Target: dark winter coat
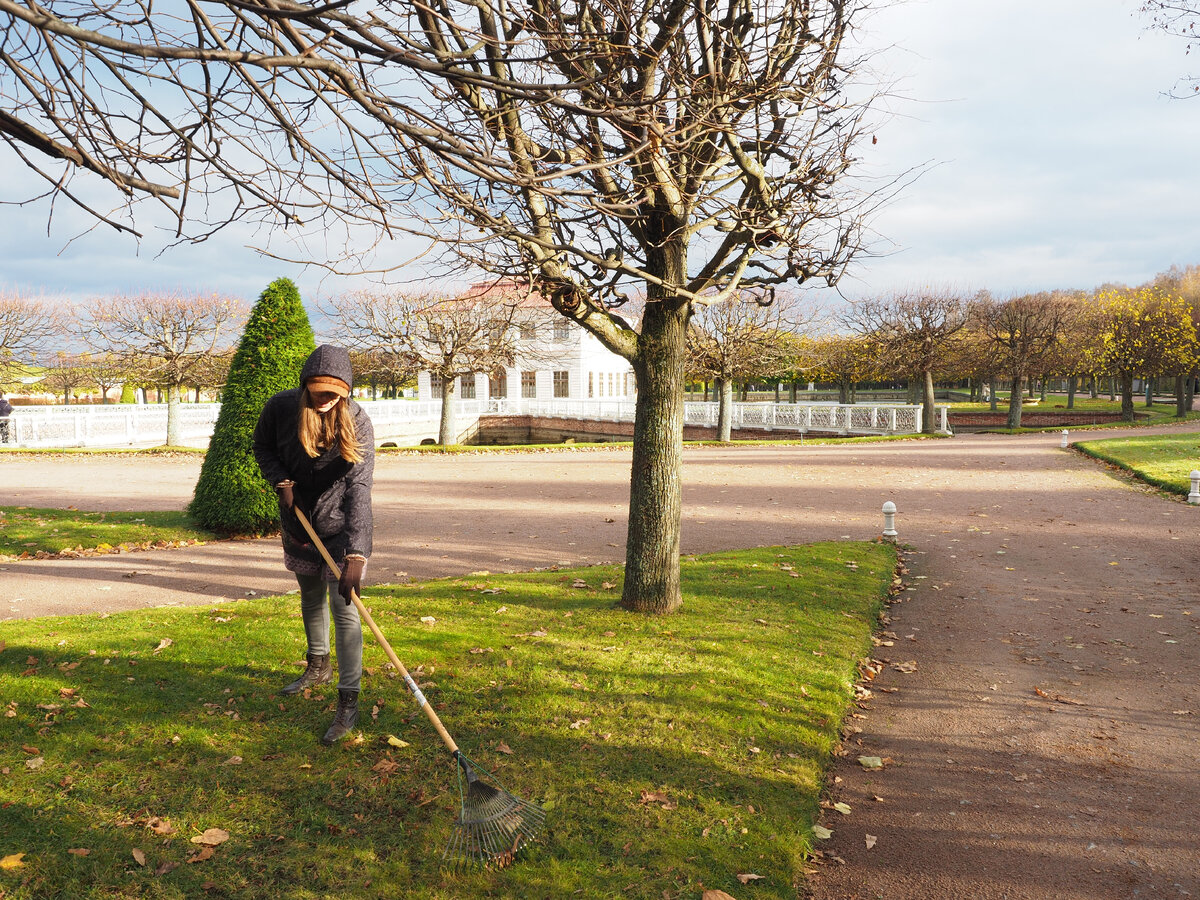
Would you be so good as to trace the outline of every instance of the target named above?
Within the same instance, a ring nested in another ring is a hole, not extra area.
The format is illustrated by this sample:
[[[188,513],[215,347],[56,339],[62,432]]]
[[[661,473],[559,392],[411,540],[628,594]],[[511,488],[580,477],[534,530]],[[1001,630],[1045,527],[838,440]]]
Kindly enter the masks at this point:
[[[367,414],[356,401],[348,399],[363,457],[362,462],[353,465],[342,458],[336,446],[311,459],[299,441],[298,424],[302,387],[276,394],[266,402],[253,436],[253,451],[263,475],[272,486],[289,479],[295,482],[293,490],[296,503],[305,513],[336,562],[348,554],[371,556],[373,527],[371,493],[375,455],[373,426]],[[302,371],[301,382],[317,375],[331,375],[353,385],[348,354],[338,348],[322,346],[311,356]],[[295,514],[280,507],[284,549],[288,554],[318,564],[321,559]]]
[[[13,408],[10,402],[6,398],[0,397],[0,417],[8,417],[12,412]]]

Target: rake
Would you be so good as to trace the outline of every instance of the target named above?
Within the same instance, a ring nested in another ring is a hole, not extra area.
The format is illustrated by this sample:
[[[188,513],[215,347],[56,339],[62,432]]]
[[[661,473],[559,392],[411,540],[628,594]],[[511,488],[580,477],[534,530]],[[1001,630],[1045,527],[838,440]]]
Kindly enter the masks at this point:
[[[491,774],[463,754],[376,624],[356,592],[352,591],[351,598],[361,617],[383,649],[389,660],[400,674],[418,705],[424,712],[455,761],[461,802],[460,813],[442,857],[447,863],[475,863],[488,867],[502,868],[513,862],[518,852],[537,838],[545,822],[545,811],[539,806],[508,793]],[[340,570],[302,511],[295,507],[294,512],[331,571],[340,579]]]

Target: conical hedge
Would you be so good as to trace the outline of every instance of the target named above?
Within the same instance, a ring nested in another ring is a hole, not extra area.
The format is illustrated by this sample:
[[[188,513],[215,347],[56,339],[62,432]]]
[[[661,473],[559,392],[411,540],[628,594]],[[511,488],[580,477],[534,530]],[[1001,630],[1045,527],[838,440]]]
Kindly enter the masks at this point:
[[[233,360],[222,398],[220,412],[189,510],[201,525],[217,532],[233,534],[259,533],[274,528],[279,521],[275,490],[262,477],[252,452],[252,435],[265,402],[277,392],[298,386],[301,366],[315,348],[313,333],[296,286],[287,278],[279,278],[267,287],[254,307]]]

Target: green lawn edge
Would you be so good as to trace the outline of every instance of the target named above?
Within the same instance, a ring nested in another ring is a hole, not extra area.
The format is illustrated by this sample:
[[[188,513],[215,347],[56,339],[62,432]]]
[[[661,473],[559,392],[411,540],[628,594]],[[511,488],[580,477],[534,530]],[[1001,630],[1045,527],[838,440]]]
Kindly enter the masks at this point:
[[[1200,468],[1200,433],[1189,432],[1169,435],[1141,435],[1116,439],[1075,442],[1072,446],[1085,455],[1117,467],[1146,483],[1173,495],[1187,496],[1190,491],[1190,471]]]
[[[694,897],[710,887],[743,896],[737,874],[756,873],[755,898],[796,898],[801,886],[826,769],[838,748],[840,727],[892,587],[898,552],[891,544],[842,542],[736,551],[683,559],[684,607],[671,617],[648,617],[617,610],[619,566],[460,578],[368,589],[366,599],[376,620],[466,753],[501,779],[508,790],[548,808],[546,837],[515,865],[503,870],[446,869],[439,859],[458,808],[453,764],[368,636],[360,739],[327,749],[316,742],[332,714],[332,687],[283,701],[277,687],[294,676],[304,651],[296,597],[260,598],[202,607],[152,609],[115,615],[48,618],[6,623],[0,670],[7,705],[0,721],[0,859],[17,859],[0,873],[5,900],[57,897],[419,897],[443,900],[471,897]],[[192,839],[212,827],[231,836],[204,860]]]

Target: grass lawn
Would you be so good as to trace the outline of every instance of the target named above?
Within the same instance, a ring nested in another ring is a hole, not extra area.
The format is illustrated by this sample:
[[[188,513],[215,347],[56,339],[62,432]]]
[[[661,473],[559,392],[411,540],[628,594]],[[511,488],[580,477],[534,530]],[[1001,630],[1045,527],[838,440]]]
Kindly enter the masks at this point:
[[[197,543],[213,539],[214,535],[197,527],[192,519],[182,512],[82,512],[72,509],[45,509],[28,507],[0,506],[0,557],[33,557],[40,553],[54,555],[67,552],[99,549],[106,553],[114,548],[127,549]]]
[[[1190,471],[1200,468],[1200,433],[1188,433],[1078,442],[1073,445],[1086,454],[1132,472],[1140,479],[1173,493],[1187,495],[1190,489]]]
[[[683,561],[685,606],[676,616],[651,618],[614,609],[621,569],[600,567],[513,575],[486,575],[366,591],[376,620],[468,756],[496,774],[509,791],[544,805],[549,818],[544,840],[508,870],[450,870],[439,862],[459,805],[453,763],[368,634],[360,727],[353,740],[327,749],[316,741],[331,717],[335,692],[330,685],[288,700],[276,692],[298,672],[305,651],[296,597],[265,598],[206,607],[8,622],[0,645],[0,896],[7,898],[433,898],[694,898],[710,887],[740,898],[795,898],[802,879],[823,777],[893,577],[896,549],[883,543],[832,543],[716,554]],[[209,852],[192,839],[217,828],[230,836]],[[738,874],[763,876],[744,886]]]

